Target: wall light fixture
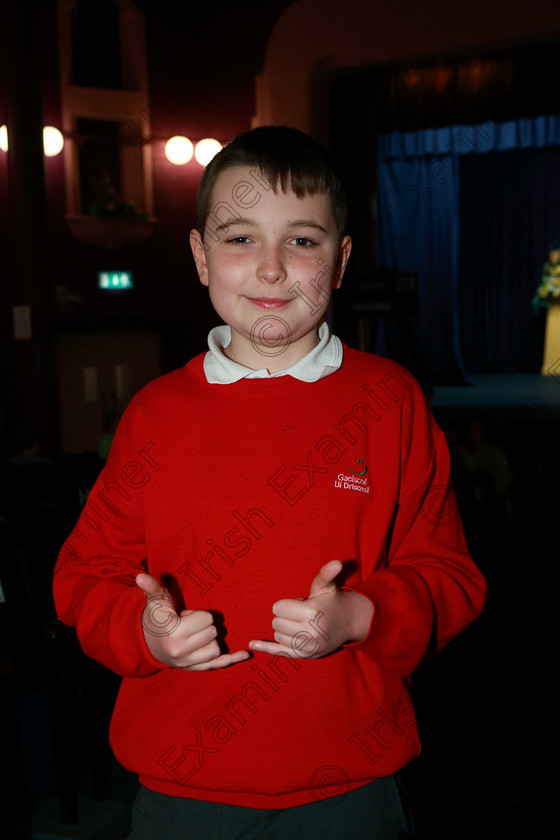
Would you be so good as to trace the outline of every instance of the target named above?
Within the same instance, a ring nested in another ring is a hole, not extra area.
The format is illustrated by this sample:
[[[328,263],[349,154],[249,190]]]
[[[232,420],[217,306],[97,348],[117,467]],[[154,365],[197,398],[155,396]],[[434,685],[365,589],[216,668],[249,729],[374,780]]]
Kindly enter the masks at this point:
[[[45,156],[50,157],[56,156],[62,151],[64,144],[64,139],[62,133],[56,128],[52,126],[45,126],[43,129],[43,148]],[[0,127],[0,150],[7,152],[9,148],[8,134],[6,124]]]
[[[165,146],[165,153],[168,160],[175,165],[184,165],[190,162],[194,155],[196,161],[202,166],[206,166],[222,147],[220,142],[212,138],[205,138],[197,142],[195,147],[189,139],[183,136],[174,136],[168,140]]]

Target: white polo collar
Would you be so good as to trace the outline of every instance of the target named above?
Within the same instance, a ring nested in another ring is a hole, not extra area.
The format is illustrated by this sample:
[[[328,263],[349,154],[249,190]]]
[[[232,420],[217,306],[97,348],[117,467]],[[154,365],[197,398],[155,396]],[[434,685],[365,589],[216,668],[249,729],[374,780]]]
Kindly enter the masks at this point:
[[[305,382],[314,382],[338,370],[342,364],[343,354],[342,344],[339,338],[331,334],[327,323],[322,323],[319,329],[319,342],[312,350],[296,363],[280,372],[270,373],[266,368],[254,370],[229,359],[224,352],[231,340],[231,328],[226,325],[213,328],[208,335],[208,343],[209,349],[204,358],[204,372],[209,384],[231,384],[245,378],[271,378],[288,375]]]

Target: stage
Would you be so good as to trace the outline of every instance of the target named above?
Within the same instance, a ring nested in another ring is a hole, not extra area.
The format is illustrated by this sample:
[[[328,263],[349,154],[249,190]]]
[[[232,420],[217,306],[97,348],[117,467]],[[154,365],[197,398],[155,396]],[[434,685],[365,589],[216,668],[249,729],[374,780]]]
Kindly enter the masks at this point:
[[[432,404],[434,412],[477,411],[491,410],[524,414],[549,419],[557,414],[560,419],[560,366],[556,375],[547,375],[518,373],[501,375],[487,374],[472,374],[472,384],[452,386],[434,386]]]

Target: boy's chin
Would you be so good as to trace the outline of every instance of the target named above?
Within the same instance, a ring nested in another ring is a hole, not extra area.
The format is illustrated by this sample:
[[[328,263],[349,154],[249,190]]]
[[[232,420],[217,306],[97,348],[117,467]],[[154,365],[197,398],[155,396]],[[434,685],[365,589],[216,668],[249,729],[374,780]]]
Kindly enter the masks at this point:
[[[291,345],[294,341],[293,332],[285,318],[276,314],[266,314],[254,322],[249,332],[249,339],[253,349],[265,355],[272,355],[276,350],[281,351]]]

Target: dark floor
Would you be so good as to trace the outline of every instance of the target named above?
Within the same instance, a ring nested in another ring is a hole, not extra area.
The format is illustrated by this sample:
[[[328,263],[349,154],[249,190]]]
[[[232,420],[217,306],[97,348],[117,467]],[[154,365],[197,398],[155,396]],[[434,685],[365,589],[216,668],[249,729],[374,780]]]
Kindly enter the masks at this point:
[[[414,675],[413,690],[423,743],[423,754],[405,770],[419,840],[506,840],[552,838],[556,832],[558,723],[558,687],[556,567],[560,557],[560,495],[558,490],[557,417],[540,412],[498,415],[489,410],[458,416],[455,408],[436,407],[436,416],[447,433],[456,466],[456,484],[470,547],[489,584],[488,602],[480,619]],[[65,639],[47,639],[42,625],[41,655],[57,674],[56,703],[48,677],[39,680],[32,661],[24,672],[33,676],[16,682],[0,668],[1,683],[16,689],[7,691],[9,722],[3,733],[4,760],[0,825],[9,827],[2,837],[44,840],[64,837],[115,840],[127,837],[129,812],[136,788],[136,779],[116,764],[107,749],[106,731],[117,680],[89,660],[86,668],[71,635]],[[504,449],[511,467],[511,520],[491,496],[486,475],[467,474],[457,467],[459,445],[473,417],[481,418],[488,441]],[[34,627],[24,611],[25,625],[17,635],[33,641]],[[60,765],[71,769],[63,779],[67,797],[61,801],[57,794],[61,787]],[[59,740],[53,739],[52,720],[58,721]],[[96,754],[94,768],[85,756]]]

